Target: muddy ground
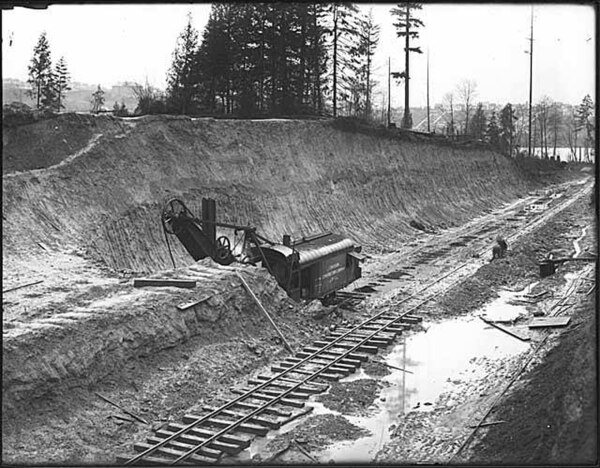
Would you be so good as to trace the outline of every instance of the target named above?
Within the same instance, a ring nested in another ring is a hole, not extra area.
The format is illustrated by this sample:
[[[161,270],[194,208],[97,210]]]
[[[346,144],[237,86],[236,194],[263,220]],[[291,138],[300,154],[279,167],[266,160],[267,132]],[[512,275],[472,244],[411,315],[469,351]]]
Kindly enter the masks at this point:
[[[73,385],[62,387],[3,414],[3,459],[7,462],[115,463],[115,454],[131,453],[131,445],[171,422],[180,422],[184,414],[201,411],[203,406],[221,404],[231,397],[230,387],[245,385],[248,375],[263,373],[272,361],[286,354],[272,330],[249,329],[246,333],[234,333],[207,346],[205,336],[197,336],[156,354],[151,354],[126,361],[119,369],[105,375],[101,381],[90,383],[75,381]],[[531,446],[505,448],[509,441],[535,443],[514,435],[515,425],[506,425],[520,412],[531,411],[530,418],[519,418],[516,427],[526,435],[552,417],[556,423],[547,428],[535,460],[590,459],[595,428],[593,392],[595,361],[586,347],[595,341],[595,328],[589,321],[595,306],[590,295],[574,311],[572,327],[555,332],[542,351],[566,346],[568,356],[556,351],[548,356],[564,356],[561,360],[530,375],[524,371],[521,386],[514,384],[515,397],[509,391],[486,420],[500,418],[507,421],[503,426],[479,429],[473,441],[461,451],[459,458],[493,463],[511,459],[510,453],[528,456]],[[473,360],[472,364],[485,378],[473,381],[457,378],[450,382],[454,387],[434,401],[420,401],[404,410],[386,430],[388,442],[372,457],[382,462],[450,462],[472,431],[468,426],[475,425],[503,390],[498,386],[518,370],[526,356],[520,355],[497,362],[484,358]],[[593,212],[586,200],[578,202],[522,241],[512,245],[506,258],[490,263],[487,259],[474,276],[422,310],[425,321],[410,333],[423,334],[431,324],[449,317],[471,314],[506,290],[520,290],[539,279],[537,261],[549,252],[573,254],[573,240],[578,239],[582,255],[597,252]],[[383,403],[381,394],[387,385],[378,380],[391,372],[384,353],[365,364],[359,376],[333,384],[330,391],[315,398],[323,410],[290,423],[280,436],[269,437],[259,450],[246,455],[257,461],[305,462],[336,460],[336,455],[326,451],[341,444],[373,437],[373,431],[348,418],[369,418]],[[271,304],[281,304],[276,317],[295,347],[336,326],[357,322],[368,313],[364,305],[352,310],[326,314],[327,309],[313,303],[300,308],[263,285]],[[583,264],[565,263],[554,276],[543,279],[529,292],[533,295],[546,291],[554,291],[543,301],[527,305],[528,315],[539,309],[547,310],[565,286],[565,273],[578,271]],[[547,390],[557,370],[573,364],[572,353],[586,357],[575,366],[582,379],[566,379],[551,410],[542,402],[536,410],[529,398]],[[148,422],[143,423],[103,400],[99,394]],[[578,428],[576,432],[558,429],[564,421]],[[551,456],[541,449],[549,444],[555,447]],[[250,308],[247,298],[236,307]],[[430,268],[424,264],[422,274],[427,275]],[[563,345],[562,335],[572,338]],[[582,372],[582,366],[587,364],[588,372]],[[249,462],[248,458],[231,463]]]
[[[529,169],[491,152],[390,141],[340,131],[330,124],[298,122],[219,122],[179,118],[116,119],[66,115],[54,121],[6,132],[3,186],[3,289],[38,279],[42,282],[3,294],[3,462],[25,464],[115,464],[117,455],[133,455],[133,444],[193,413],[229,400],[252,376],[267,372],[271,363],[288,354],[234,274],[242,273],[296,349],[338,327],[361,322],[379,307],[390,307],[460,261],[471,260],[474,276],[419,311],[426,319],[403,338],[409,343],[442,321],[477,312],[506,289],[521,289],[538,279],[537,261],[549,254],[572,254],[573,240],[580,238],[583,254],[597,251],[593,212],[582,200],[540,230],[510,245],[508,257],[489,264],[489,247],[497,233],[518,231],[523,220],[506,218],[536,199],[551,207],[581,188],[564,183],[544,192],[549,181],[562,182],[582,178],[578,169],[534,161]],[[486,379],[451,379],[452,388],[437,397],[418,400],[413,393],[383,425],[374,426],[372,415],[393,400],[398,376],[416,363],[395,361],[394,348],[366,363],[357,374],[332,385],[328,392],[314,398],[314,413],[295,420],[234,462],[263,461],[284,462],[339,461],[340,451],[362,450],[369,461],[449,461],[469,434],[468,425],[476,421],[502,391],[498,384],[518,370],[526,356],[519,354],[498,360],[476,357],[471,363]],[[351,310],[293,303],[265,272],[247,267],[220,268],[208,260],[193,264],[180,246],[173,247],[178,268],[173,269],[157,222],[163,197],[177,195],[197,205],[203,195],[218,198],[220,220],[257,223],[261,231],[277,237],[283,232],[309,233],[316,228],[340,230],[362,243],[369,257],[362,279],[351,287],[371,288],[375,293]],[[546,431],[542,441],[531,439],[535,427],[523,423],[519,428],[538,449],[533,459],[541,461],[550,445],[553,459],[564,460],[580,446],[582,459],[591,455],[592,409],[589,374],[564,382],[552,405],[555,425],[583,425],[582,433]],[[505,429],[516,413],[505,412],[505,425],[481,430],[459,456],[486,461],[509,459]],[[512,326],[518,328],[537,310],[548,310],[568,284],[563,275],[583,266],[565,263],[555,275],[540,282],[530,293],[554,292],[530,305]],[[583,346],[595,329],[576,325],[589,314],[591,295],[574,316],[569,349],[590,366],[595,362]],[[195,279],[196,289],[132,288],[133,278],[151,274],[164,278]],[[521,406],[551,382],[548,376],[572,364],[548,354],[549,366],[536,389],[497,407],[525,411]],[[546,422],[542,408],[531,407],[533,421]],[[557,331],[540,352],[562,344]],[[199,304],[183,310],[177,307],[192,301]],[[360,444],[368,438],[373,443],[367,451]],[[325,163],[313,155],[328,154]],[[456,242],[461,233],[470,238]]]
[[[531,335],[530,342],[523,342],[500,331],[493,331],[505,337],[505,345],[519,350],[502,358],[481,356],[475,351],[464,370],[448,380],[446,390],[435,400],[405,400],[413,403],[385,421],[386,426],[381,428],[369,427],[378,418],[386,399],[383,389],[390,384],[377,379],[390,374],[390,350],[363,367],[359,374],[333,384],[327,393],[316,397],[318,414],[267,436],[268,442],[261,442],[251,449],[255,460],[285,463],[374,461],[381,463],[473,463],[477,464],[530,463],[589,463],[595,460],[597,420],[596,389],[596,352],[595,295],[588,293],[595,280],[594,269],[577,263],[564,264],[555,275],[540,280],[537,261],[550,251],[573,254],[573,240],[577,239],[583,254],[597,253],[594,215],[587,199],[564,211],[544,227],[513,246],[507,258],[487,264],[469,279],[436,302],[428,304],[422,331],[414,330],[412,334],[425,333],[432,325],[482,312],[481,305],[490,303],[501,294],[524,291],[536,298],[549,296],[543,300],[513,302],[522,306],[522,313],[505,325],[514,332]],[[549,313],[566,289],[569,275],[583,273],[589,281],[580,281],[578,290],[562,313],[573,317],[567,328],[527,332],[526,322],[541,312]],[[372,456],[362,458],[355,447],[373,451]],[[441,354],[433,358],[439,361],[453,354],[440,349]],[[346,434],[349,424],[366,430],[362,437],[356,428]],[[327,428],[314,422],[329,416]],[[357,459],[345,458],[344,452],[357,454]],[[302,448],[311,448],[310,459]],[[485,426],[496,421],[503,421],[497,425]],[[401,364],[408,369],[411,361]],[[544,290],[553,293],[540,296]]]

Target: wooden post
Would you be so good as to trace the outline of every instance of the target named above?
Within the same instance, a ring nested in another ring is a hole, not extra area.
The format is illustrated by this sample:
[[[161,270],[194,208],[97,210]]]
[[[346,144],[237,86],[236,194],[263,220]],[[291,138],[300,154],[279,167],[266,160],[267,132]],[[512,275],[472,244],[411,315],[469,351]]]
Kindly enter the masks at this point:
[[[243,286],[248,292],[261,311],[265,314],[271,324],[278,334],[282,340],[285,346],[289,351],[293,353],[292,347],[290,345],[287,341],[282,333],[276,325],[268,313],[259,300],[250,288],[242,276],[241,276],[237,270],[235,273],[241,281]]]

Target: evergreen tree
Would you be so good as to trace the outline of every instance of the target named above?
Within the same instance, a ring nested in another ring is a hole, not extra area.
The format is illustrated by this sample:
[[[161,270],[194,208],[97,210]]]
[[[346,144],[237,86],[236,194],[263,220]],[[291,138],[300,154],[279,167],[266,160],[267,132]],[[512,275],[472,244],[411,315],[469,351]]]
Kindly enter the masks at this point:
[[[514,144],[515,122],[518,118],[512,105],[509,103],[501,110],[499,127],[500,147],[502,153],[508,156],[512,156],[512,152]]]
[[[479,103],[476,109],[472,118],[469,130],[469,134],[473,137],[477,139],[482,140],[485,138],[487,125],[486,119],[485,112],[481,103]]]
[[[184,115],[194,111],[194,102],[199,92],[200,77],[198,71],[197,49],[198,47],[198,32],[192,25],[192,19],[191,14],[188,14],[188,22],[184,29],[180,34],[177,41],[177,46],[173,54],[173,59],[171,67],[168,74],[167,83],[167,102],[169,107],[174,111]]]
[[[28,95],[36,101],[36,108],[40,109],[42,106],[47,107],[51,106],[54,100],[53,77],[50,48],[45,31],[40,36],[34,49],[32,58],[28,69],[30,90],[28,90]]]
[[[405,87],[405,100],[404,113],[402,121],[402,128],[412,129],[412,116],[410,112],[409,94],[409,83],[410,79],[409,64],[409,52],[422,53],[419,47],[410,47],[410,39],[417,39],[419,36],[418,28],[423,26],[423,22],[419,19],[415,17],[416,11],[422,9],[422,4],[408,1],[397,5],[397,7],[391,10],[392,15],[397,17],[397,22],[393,24],[397,30],[397,36],[405,39],[405,69],[401,74],[404,79]]]
[[[230,77],[232,73],[233,63],[230,31],[232,22],[231,13],[231,5],[218,3],[214,3],[211,8],[211,12],[203,34],[203,40],[198,52],[197,60],[200,68],[205,89],[204,90],[203,100],[211,111],[219,111],[223,113],[229,113],[231,109]]]
[[[54,87],[56,102],[56,107],[58,112],[65,107],[63,104],[66,92],[71,89],[70,84],[70,77],[64,57],[61,57],[55,67],[54,74]]]
[[[214,3],[196,56],[201,82],[200,95],[202,103],[212,112],[235,113],[246,116],[256,113],[281,114],[303,112],[321,113],[323,106],[323,93],[328,91],[325,78],[327,62],[325,36],[329,14],[328,5],[311,3],[260,3],[228,4]]]
[[[362,110],[361,114],[367,119],[371,119],[372,109],[372,91],[375,84],[372,78],[372,63],[374,54],[379,40],[380,26],[374,23],[371,9],[366,17],[360,19],[359,24],[358,39],[358,43],[352,51],[357,60],[358,65],[357,72],[357,89],[361,94],[357,100],[358,105],[355,110],[357,113]]]
[[[486,131],[486,137],[489,144],[495,149],[499,149],[500,139],[500,132],[495,111],[493,111],[489,119]]]
[[[585,143],[586,157],[589,161],[589,147],[594,145],[594,133],[595,129],[594,122],[594,105],[593,101],[589,95],[586,95],[583,99],[581,104],[576,108],[575,115],[575,124],[576,132],[583,131],[585,138]]]
[[[353,85],[349,83],[348,76],[344,76],[344,66],[348,66],[351,60],[350,53],[354,45],[353,41],[356,36],[355,16],[358,10],[356,6],[349,2],[332,2],[326,7],[329,14],[330,21],[329,26],[326,30],[331,36],[332,82],[332,93],[333,116],[336,117],[338,112],[338,99],[341,88],[347,88]]]

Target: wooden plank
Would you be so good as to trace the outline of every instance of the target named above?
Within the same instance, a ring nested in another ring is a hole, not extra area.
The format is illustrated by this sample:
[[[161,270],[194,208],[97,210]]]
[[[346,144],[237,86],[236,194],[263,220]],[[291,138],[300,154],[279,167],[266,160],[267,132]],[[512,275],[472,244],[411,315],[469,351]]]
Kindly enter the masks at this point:
[[[321,378],[332,381],[337,381],[345,376],[342,374],[337,374],[329,372],[324,372],[319,374],[316,378]],[[281,365],[275,365],[270,368],[274,372],[283,372],[289,369]],[[310,371],[299,369],[295,369],[290,372],[306,375],[310,375],[314,374],[314,371]]]
[[[570,317],[537,317],[532,320],[529,324],[529,328],[534,328],[557,327],[562,327],[567,326],[570,321]]]
[[[286,394],[286,397],[298,400],[308,399],[311,393],[306,393],[301,391],[300,389],[297,389],[292,392]],[[260,391],[261,393],[275,397],[280,395],[286,391],[282,389],[274,389],[262,388]],[[249,387],[243,387],[242,390],[243,392],[247,392],[252,389]]]
[[[294,352],[292,348],[281,331],[277,326],[271,317],[262,304],[256,296],[250,287],[246,282],[239,272],[235,271],[235,273],[240,280],[243,286],[250,295],[253,300],[259,308],[267,318],[283,342],[285,346],[290,352]]]
[[[273,405],[262,410],[262,413],[286,418],[291,416],[292,412],[274,407]],[[261,407],[261,405],[257,404],[250,403],[245,401],[241,401],[235,403],[231,408],[237,408],[249,410],[253,411]],[[203,410],[208,410],[208,408],[204,406]]]
[[[303,387],[318,390],[321,392],[329,390],[330,385],[328,384],[313,382],[308,383],[303,383]],[[296,384],[300,383],[300,380],[294,379],[287,377],[283,377],[277,376],[278,380],[289,383]],[[263,381],[267,380],[271,380],[274,376],[269,376],[259,375],[256,379]]]
[[[3,290],[2,292],[3,294],[9,292],[17,290],[23,288],[39,284],[43,282],[45,280],[39,280],[37,281],[21,285]]]
[[[139,278],[133,280],[133,287],[145,287],[149,286],[154,287],[173,287],[188,288],[192,288],[196,287],[196,281],[190,280],[164,279],[153,279]]]
[[[530,341],[530,337],[526,337],[518,334],[503,326],[499,325],[498,324],[487,320],[480,316],[479,318],[487,324],[488,324],[522,341]]]
[[[309,384],[299,386],[298,390],[304,393],[318,394],[323,392],[323,390],[319,388],[309,386]],[[282,381],[280,380],[276,380],[268,385],[267,388],[272,386],[273,387],[288,389],[296,385],[297,384]],[[251,379],[247,381],[251,385],[260,385],[264,384],[264,380],[255,379]]]
[[[178,310],[184,311],[201,303],[206,301],[212,297],[212,295],[207,295],[209,296],[202,297],[202,298],[191,302],[185,303],[181,303],[176,306]]]
[[[172,448],[180,450],[186,452],[200,444],[207,439],[196,439],[199,441],[196,443],[184,442],[177,440],[173,440],[169,442],[166,446],[168,448]],[[197,453],[200,455],[217,460],[221,456],[222,452],[219,450],[211,449],[206,447],[202,447]],[[154,446],[162,442],[162,439],[157,437],[147,437],[147,442],[150,446]]]
[[[174,458],[179,457],[185,454],[187,450],[172,448],[168,448],[164,446],[156,448],[153,454],[158,455],[163,455],[167,457],[172,457]],[[214,462],[214,459],[198,455],[191,455],[188,460],[198,463],[204,464]],[[134,450],[141,453],[150,448],[154,447],[154,445],[139,442],[134,444]],[[145,461],[145,458],[141,459]]]
[[[295,407],[298,408],[302,408],[305,406],[305,402],[302,400],[298,400],[285,397],[278,400],[278,404],[285,406]],[[274,397],[261,392],[253,392],[250,397],[256,399],[266,401],[273,401]],[[231,389],[232,393],[237,394],[243,394],[247,392],[235,389]]]
[[[298,357],[307,357],[313,354],[318,351],[322,351],[322,347],[313,347],[309,346],[304,348],[294,356]],[[345,358],[357,359],[363,362],[367,361],[369,359],[369,355],[357,352],[353,352],[344,357]],[[327,350],[319,353],[318,357],[326,356],[330,355],[335,356],[339,356],[345,352],[340,351],[336,351],[329,347]]]
[[[216,440],[218,441],[213,441],[208,444],[208,448],[209,448],[230,454],[236,454],[243,450],[242,446],[235,444],[231,444],[223,442]],[[176,440],[193,445],[198,445],[208,439],[208,437],[198,437],[194,435],[185,433],[178,436]],[[154,435],[159,438],[164,439],[173,435],[173,433],[165,430],[158,430]]]
[[[253,424],[267,427],[271,429],[277,429],[280,427],[280,423],[278,421],[266,418],[266,417],[257,415],[246,421],[250,424]],[[244,413],[230,410],[222,410],[217,414],[225,416],[233,417],[239,420],[246,416]],[[201,416],[191,414],[187,414],[183,416],[183,421],[186,425],[194,422],[201,418]],[[211,407],[210,412],[212,412],[216,409]]]
[[[333,347],[351,349],[357,346],[357,350],[365,352],[372,354],[376,354],[378,350],[377,346],[368,345],[364,344],[360,345],[353,343],[342,342],[338,342],[333,345]],[[314,342],[313,341],[313,345],[322,347],[326,346],[330,344],[330,342],[318,340]]]
[[[324,372],[328,373],[339,374],[343,376],[347,376],[355,371],[355,368],[353,367],[348,368],[343,366],[338,366],[337,363],[327,368],[328,369]],[[307,371],[309,375],[315,373],[319,369],[325,367],[322,363],[315,362],[311,364],[318,366],[314,369]],[[295,363],[281,362],[279,366],[286,367],[291,367],[295,365]],[[326,361],[325,364],[328,364],[332,361]]]
[[[245,448],[249,446],[252,439],[247,436],[235,433],[235,435],[229,434],[225,434],[217,439],[228,444],[233,444]],[[187,434],[202,438],[210,438],[215,435],[215,431],[199,427],[195,427],[187,431]],[[177,432],[182,429],[188,427],[186,425],[175,423],[168,423],[168,430],[170,431]]]

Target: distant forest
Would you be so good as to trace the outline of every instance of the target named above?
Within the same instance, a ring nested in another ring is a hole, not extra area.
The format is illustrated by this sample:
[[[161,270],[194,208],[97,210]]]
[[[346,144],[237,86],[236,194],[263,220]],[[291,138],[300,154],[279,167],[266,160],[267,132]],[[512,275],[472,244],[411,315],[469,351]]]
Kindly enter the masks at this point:
[[[411,54],[422,53],[418,44],[420,28],[427,26],[418,18],[422,4],[410,2],[401,3],[392,9],[390,18],[404,46],[405,71],[391,73],[389,78],[404,84],[404,106],[399,108],[389,106],[384,95],[378,107],[374,102],[373,57],[378,44],[380,27],[374,22],[371,12],[363,13],[352,3],[307,3],[212,3],[208,21],[201,36],[193,26],[191,15],[177,40],[164,92],[145,84],[123,84],[112,89],[72,87],[65,57],[53,64],[49,44],[44,32],[40,37],[29,67],[28,90],[3,81],[4,101],[8,98],[23,103],[23,92],[36,109],[62,110],[87,108],[93,112],[112,110],[116,115],[171,114],[200,116],[259,117],[279,117],[346,116],[360,119],[369,123],[444,134],[448,137],[483,141],[509,155],[529,144],[528,104],[485,104],[477,101],[477,82],[466,79],[445,95],[441,103],[429,109],[411,108],[409,104],[409,61]],[[532,108],[532,147],[543,147],[542,154],[551,154],[558,147],[593,147],[595,134],[594,102],[586,95],[578,106],[561,104],[544,95]]]

